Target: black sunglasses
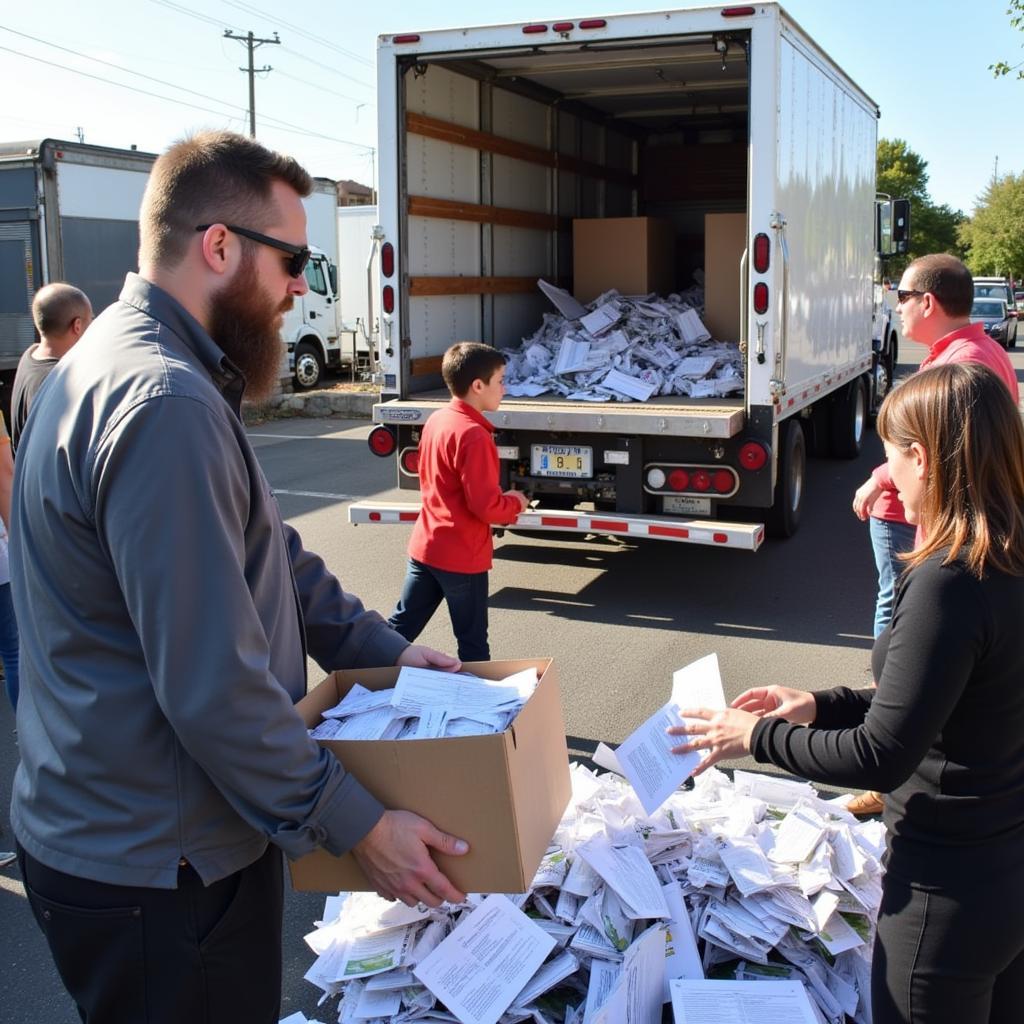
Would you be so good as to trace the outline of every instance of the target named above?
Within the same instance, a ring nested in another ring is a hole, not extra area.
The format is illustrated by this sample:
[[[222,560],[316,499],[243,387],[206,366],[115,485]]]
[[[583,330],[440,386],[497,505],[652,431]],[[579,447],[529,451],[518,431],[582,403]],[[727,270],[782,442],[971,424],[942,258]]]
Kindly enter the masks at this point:
[[[927,293],[917,290],[897,290],[898,303],[901,304],[905,303],[910,298],[916,296],[921,297]]]
[[[290,259],[286,260],[286,268],[289,275],[293,278],[300,278],[310,258],[311,253],[309,248],[305,246],[297,246],[263,234],[244,228],[229,224],[223,224],[229,231],[257,242],[290,254]],[[196,231],[206,231],[212,224],[197,225]]]

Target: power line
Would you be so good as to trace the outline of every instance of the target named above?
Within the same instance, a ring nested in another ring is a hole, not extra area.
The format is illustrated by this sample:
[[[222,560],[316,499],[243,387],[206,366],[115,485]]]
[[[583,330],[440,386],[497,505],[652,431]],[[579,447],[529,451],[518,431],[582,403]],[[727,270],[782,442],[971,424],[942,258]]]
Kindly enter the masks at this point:
[[[238,116],[230,115],[224,111],[214,110],[197,104],[156,93],[138,87],[99,76],[30,54],[0,45],[0,52],[5,52],[61,70],[143,95],[233,120]],[[363,143],[359,143],[303,128],[275,118],[264,118],[276,130],[325,140],[365,150],[374,148]],[[228,106],[237,111],[245,109],[208,96],[214,102]],[[86,59],[99,60],[73,51],[67,51]],[[169,83],[162,83],[178,89],[183,88]],[[123,68],[130,74],[141,74]]]
[[[226,4],[246,12],[259,15],[290,29],[298,35],[318,44],[341,54],[366,66],[372,70],[375,66],[374,62],[354,52],[327,41],[295,24],[285,21],[277,15],[270,13],[242,0],[221,0]]]
[[[151,2],[165,7],[178,13],[183,13],[196,19],[223,29],[223,28],[228,27],[239,31],[238,26],[232,25],[225,25],[225,21],[217,20],[171,0],[151,0]]]
[[[371,84],[344,73],[329,65],[316,60],[307,55],[294,50],[286,46],[283,46],[283,51],[298,57],[305,62],[313,64],[321,68],[338,76],[351,81],[367,89],[373,89],[376,87]]]
[[[314,83],[284,71],[279,68],[273,69],[280,75],[294,81],[308,86],[320,92],[325,92],[360,105],[365,105],[365,101],[361,100],[356,97],[341,93],[323,86],[318,83]]]

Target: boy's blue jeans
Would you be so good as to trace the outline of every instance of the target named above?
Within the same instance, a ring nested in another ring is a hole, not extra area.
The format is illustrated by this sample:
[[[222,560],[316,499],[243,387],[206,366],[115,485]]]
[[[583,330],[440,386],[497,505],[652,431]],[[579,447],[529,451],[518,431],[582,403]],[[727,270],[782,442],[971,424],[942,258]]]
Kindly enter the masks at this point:
[[[490,661],[488,638],[488,573],[461,573],[442,570],[428,566],[413,559],[409,559],[407,574],[399,600],[388,621],[390,626],[410,642],[415,641],[436,611],[442,600],[446,601],[457,643],[459,659],[463,661]]]
[[[890,622],[893,611],[896,583],[906,564],[896,556],[913,550],[916,534],[916,527],[910,524],[884,520],[869,517],[870,536],[878,574],[878,592],[876,604],[873,635],[877,638]]]

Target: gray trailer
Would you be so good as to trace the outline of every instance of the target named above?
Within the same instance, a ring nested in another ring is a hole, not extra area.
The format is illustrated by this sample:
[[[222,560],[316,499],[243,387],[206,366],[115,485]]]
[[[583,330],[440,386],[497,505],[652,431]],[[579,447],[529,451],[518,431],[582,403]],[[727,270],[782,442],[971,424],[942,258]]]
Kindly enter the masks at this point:
[[[126,272],[137,269],[138,217],[142,195],[155,154],[49,139],[38,141],[0,143],[0,372],[9,377],[22,354],[36,340],[30,310],[35,293],[51,281],[68,281],[85,291],[97,313],[115,300],[119,294]]]

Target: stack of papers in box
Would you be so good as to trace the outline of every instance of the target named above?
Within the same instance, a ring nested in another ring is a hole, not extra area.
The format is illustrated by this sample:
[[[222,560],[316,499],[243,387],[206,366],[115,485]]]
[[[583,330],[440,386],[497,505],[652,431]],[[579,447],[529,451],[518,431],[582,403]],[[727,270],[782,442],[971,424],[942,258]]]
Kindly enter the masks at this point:
[[[465,904],[435,910],[404,907],[365,893],[329,897],[322,920],[306,940],[318,957],[306,976],[328,996],[340,995],[338,1020],[348,1024],[371,1018],[401,1024],[418,1021],[472,1024],[660,1024],[669,1003],[676,1024],[757,1020],[749,1008],[770,1002],[777,1021],[869,1024],[870,949],[880,896],[884,831],[880,821],[858,822],[844,809],[843,800],[826,801],[807,783],[737,771],[733,779],[714,768],[697,777],[692,791],[674,790],[654,813],[647,812],[626,779],[572,765],[573,796],[528,893],[469,897]]]
[[[538,683],[537,670],[530,668],[497,682],[467,674],[403,667],[393,689],[372,691],[355,684],[338,705],[324,712],[322,721],[309,732],[317,740],[430,739],[444,737],[501,733],[508,727],[536,689]]]
[[[743,362],[738,346],[733,340],[714,341],[701,320],[704,290],[700,285],[667,297],[625,297],[614,291],[607,292],[585,307],[563,290],[539,280],[539,287],[558,309],[558,314],[545,314],[541,327],[508,356],[505,381],[507,395],[526,398],[552,392],[574,401],[646,401],[659,394],[712,398],[743,393]]]

